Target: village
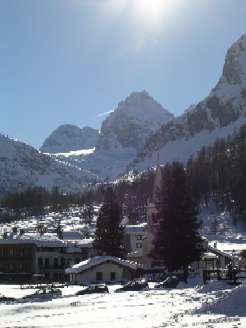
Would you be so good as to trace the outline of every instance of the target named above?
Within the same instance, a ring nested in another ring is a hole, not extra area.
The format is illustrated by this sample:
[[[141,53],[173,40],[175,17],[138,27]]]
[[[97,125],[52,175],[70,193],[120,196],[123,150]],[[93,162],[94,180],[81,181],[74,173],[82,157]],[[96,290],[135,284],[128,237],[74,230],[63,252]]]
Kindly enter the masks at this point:
[[[155,174],[152,198],[146,206],[146,222],[135,224],[129,224],[124,216],[124,245],[127,252],[126,258],[120,258],[103,254],[98,254],[94,246],[97,215],[100,208],[95,208],[95,216],[90,224],[86,224],[80,216],[80,208],[73,208],[69,211],[65,211],[63,216],[59,213],[51,213],[44,217],[29,218],[27,222],[22,221],[6,224],[2,224],[0,228],[2,233],[0,241],[0,282],[13,284],[52,283],[87,284],[96,283],[107,283],[112,284],[129,282],[138,278],[150,281],[161,281],[174,273],[168,273],[164,266],[155,259],[151,253],[154,237],[159,224],[157,215],[158,211],[156,206],[157,200],[157,192],[161,186],[162,175],[160,165],[158,165]],[[203,249],[200,260],[192,263],[189,268],[189,274],[202,274],[204,283],[210,278],[210,274],[216,274],[221,280],[221,275],[228,278],[228,265],[244,270],[244,261],[240,256],[246,248],[246,242],[243,244],[242,236],[238,244],[225,242],[218,242],[221,240],[211,240],[211,233],[214,228],[214,222],[206,222],[203,232],[201,248]],[[180,276],[182,272],[175,272]]]

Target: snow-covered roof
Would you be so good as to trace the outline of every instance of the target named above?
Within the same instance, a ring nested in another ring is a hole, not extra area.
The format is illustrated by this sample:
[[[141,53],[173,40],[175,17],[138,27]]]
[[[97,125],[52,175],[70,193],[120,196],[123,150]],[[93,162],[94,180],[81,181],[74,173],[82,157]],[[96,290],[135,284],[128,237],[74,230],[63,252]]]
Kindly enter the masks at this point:
[[[95,266],[97,266],[106,262],[112,262],[129,268],[135,270],[137,269],[139,265],[135,262],[121,259],[116,257],[108,256],[95,256],[97,257],[90,258],[75,265],[65,270],[67,274],[81,273],[82,272],[86,270],[90,269]]]
[[[0,244],[34,244],[38,247],[66,247],[68,252],[73,252],[72,250],[79,253],[81,248],[93,248],[93,238],[87,239],[75,239],[67,240],[59,239],[55,233],[47,233],[41,234],[37,232],[32,233],[26,233],[22,235],[10,235],[8,239],[0,239]],[[77,237],[83,235],[79,231]],[[74,235],[75,238],[76,232],[72,232]],[[77,248],[77,250],[74,249]]]
[[[216,245],[216,249],[217,249],[222,252],[225,253],[232,255],[233,254],[238,254],[242,252],[244,250],[246,250],[246,243],[229,243],[231,242],[225,243],[217,242]]]
[[[39,247],[64,247],[65,242],[59,239],[58,239],[57,235],[53,233],[49,233],[41,234],[37,232],[32,232],[34,233],[26,233],[22,235],[15,235],[11,236],[11,238],[4,240],[0,240],[0,244],[34,244]]]
[[[141,223],[143,224],[133,225],[126,225],[125,228],[125,232],[128,233],[144,233],[145,231],[145,229],[147,225],[147,223]]]
[[[203,254],[202,258],[203,260],[206,259],[216,259],[219,257],[217,255],[211,252],[207,252]]]
[[[217,255],[223,256],[224,257],[231,258],[231,254],[228,253],[220,250],[209,245],[208,247],[208,251],[209,250],[213,253]]]

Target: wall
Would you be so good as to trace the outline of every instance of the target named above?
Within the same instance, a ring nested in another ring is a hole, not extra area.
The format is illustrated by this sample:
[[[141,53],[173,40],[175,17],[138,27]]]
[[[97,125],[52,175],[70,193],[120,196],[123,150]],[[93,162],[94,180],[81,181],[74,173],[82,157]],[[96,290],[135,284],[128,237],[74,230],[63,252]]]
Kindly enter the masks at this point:
[[[83,283],[102,282],[111,282],[110,275],[111,271],[116,273],[116,277],[115,282],[120,281],[126,280],[127,281],[132,279],[132,275],[131,270],[127,268],[111,262],[107,262],[99,265],[79,274],[76,274],[70,275],[70,281],[74,283],[78,283],[85,282]],[[103,280],[101,281],[97,281],[96,278],[96,272],[103,272]]]

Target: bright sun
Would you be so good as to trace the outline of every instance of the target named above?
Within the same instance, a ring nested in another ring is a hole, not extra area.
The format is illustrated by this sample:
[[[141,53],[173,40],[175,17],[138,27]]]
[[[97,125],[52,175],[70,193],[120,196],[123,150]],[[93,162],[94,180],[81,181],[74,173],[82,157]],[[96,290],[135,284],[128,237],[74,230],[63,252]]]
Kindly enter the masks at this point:
[[[172,17],[174,13],[185,0],[105,0],[108,8],[111,13],[120,14],[124,15],[127,13],[128,17],[132,18],[132,19],[141,23],[141,26],[145,25],[150,26],[156,26],[160,25],[163,21],[165,17]]]
[[[147,22],[153,23],[157,23],[163,16],[165,9],[165,1],[167,0],[132,0],[132,1],[134,5],[134,10],[139,16]]]
[[[161,10],[163,9],[164,4],[164,0],[135,0],[135,6],[137,6],[139,10],[140,10],[147,14],[147,13],[152,14],[156,14]]]

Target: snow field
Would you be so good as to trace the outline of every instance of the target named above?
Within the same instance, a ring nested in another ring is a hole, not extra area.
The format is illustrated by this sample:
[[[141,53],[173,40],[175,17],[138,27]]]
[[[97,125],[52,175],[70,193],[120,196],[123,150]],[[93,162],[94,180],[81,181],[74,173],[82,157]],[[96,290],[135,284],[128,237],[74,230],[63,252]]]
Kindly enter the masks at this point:
[[[246,322],[244,306],[246,296],[242,297],[245,293],[245,286],[229,289],[227,285],[215,282],[212,282],[210,287],[199,288],[195,287],[191,288],[170,290],[158,290],[150,289],[149,291],[137,292],[114,293],[114,290],[120,286],[109,286],[110,294],[96,294],[77,296],[73,295],[83,287],[77,286],[70,286],[62,289],[63,297],[47,301],[20,302],[7,304],[0,304],[0,310],[1,316],[0,327],[9,328],[42,328],[40,327],[53,328],[71,327],[102,328],[106,327],[121,328],[133,328],[186,327],[213,327],[217,328],[242,327],[246,327]],[[8,296],[20,297],[33,293],[35,290],[21,289],[17,286],[6,286],[0,286],[0,292]],[[238,306],[239,314],[235,311]]]

